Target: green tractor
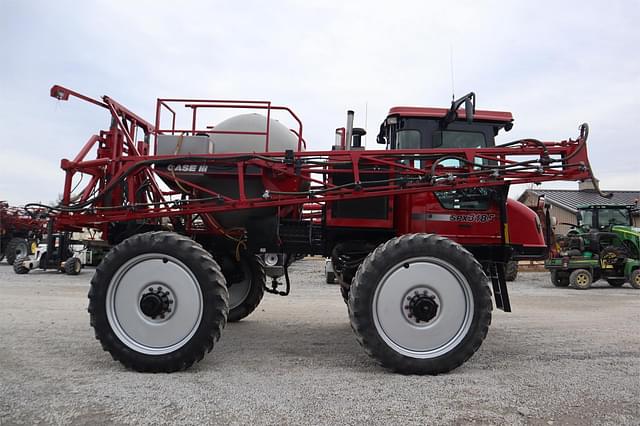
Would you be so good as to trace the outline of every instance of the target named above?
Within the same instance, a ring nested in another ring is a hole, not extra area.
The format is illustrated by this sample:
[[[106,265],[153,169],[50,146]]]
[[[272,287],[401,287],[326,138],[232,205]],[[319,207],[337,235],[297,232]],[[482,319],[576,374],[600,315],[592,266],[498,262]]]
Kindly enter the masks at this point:
[[[604,279],[613,287],[621,287],[628,281],[633,288],[640,289],[640,228],[633,227],[632,213],[637,206],[621,205],[590,205],[578,207],[577,215],[578,225],[569,231],[565,237],[558,238],[556,246],[552,248],[550,257],[545,263],[545,268],[550,271],[552,283],[558,287],[566,287],[570,285],[575,288],[587,290],[595,280]]]

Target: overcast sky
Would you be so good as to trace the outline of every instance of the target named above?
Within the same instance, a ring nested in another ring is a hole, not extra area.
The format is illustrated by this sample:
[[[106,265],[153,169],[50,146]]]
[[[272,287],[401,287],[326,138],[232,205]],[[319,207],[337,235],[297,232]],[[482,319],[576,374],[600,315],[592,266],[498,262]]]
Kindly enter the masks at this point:
[[[59,102],[49,97],[49,87],[58,83],[92,96],[110,95],[152,122],[156,97],[242,98],[268,100],[293,108],[304,122],[305,135],[312,149],[327,149],[333,142],[334,128],[344,125],[346,109],[356,110],[356,125],[364,127],[366,106],[368,131],[373,135],[391,105],[448,106],[451,96],[451,62],[453,62],[455,95],[475,91],[478,108],[512,111],[516,120],[512,131],[502,136],[501,143],[526,136],[553,141],[577,136],[580,122],[591,124],[590,149],[591,164],[605,189],[640,189],[639,153],[640,115],[640,1],[548,1],[365,2],[329,1],[60,1],[0,0],[0,126],[2,130],[0,158],[0,198],[15,204],[54,200],[62,190],[63,173],[59,168],[61,158],[73,158],[91,134],[109,125],[104,111],[79,101]],[[576,188],[576,183],[565,183],[563,187]],[[367,145],[375,147],[371,137]]]

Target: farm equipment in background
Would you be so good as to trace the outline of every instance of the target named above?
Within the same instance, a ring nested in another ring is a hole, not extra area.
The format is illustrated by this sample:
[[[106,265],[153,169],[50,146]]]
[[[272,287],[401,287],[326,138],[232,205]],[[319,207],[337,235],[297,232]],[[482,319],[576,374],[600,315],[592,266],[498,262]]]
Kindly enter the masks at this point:
[[[473,92],[453,102],[449,109],[396,107],[383,122],[377,139],[386,149],[365,151],[360,144],[365,130],[353,127],[354,112],[347,113],[347,126],[337,130],[337,146],[328,151],[306,151],[302,122],[290,109],[263,101],[157,99],[155,125],[147,122],[111,98],[93,99],[56,85],[50,95],[62,101],[74,96],[110,111],[110,127],[91,137],[74,159],[60,162],[66,174],[62,203],[52,208],[55,230],[68,232],[85,228],[96,229],[113,247],[95,271],[89,294],[91,324],[104,349],[127,367],[138,371],[169,372],[186,369],[210,351],[227,321],[237,321],[249,315],[259,304],[265,291],[287,296],[291,288],[288,267],[293,260],[308,253],[330,258],[348,308],[352,328],[365,351],[383,366],[402,373],[435,374],[451,371],[471,357],[485,338],[492,317],[491,288],[497,309],[511,311],[503,266],[511,260],[544,258],[547,250],[538,217],[523,205],[506,197],[510,184],[593,178],[586,150],[588,125],[581,125],[579,138],[548,143],[526,138],[495,147],[494,135],[512,126],[512,115],[506,112],[476,111]],[[221,110],[250,111],[212,125],[211,117],[197,114]],[[286,113],[296,127],[290,130],[273,116]],[[189,125],[178,124],[177,111],[190,111]],[[72,194],[77,175],[87,177],[85,187]]]
[[[6,202],[0,200],[0,261],[6,257],[7,263],[11,266],[17,257],[24,256],[34,253],[36,247],[44,232],[46,223],[46,211],[41,209],[36,209],[26,210],[20,207],[12,207]]]
[[[638,206],[616,205],[590,205],[578,207],[577,218],[578,225],[569,231],[566,236],[558,239],[555,254],[545,262],[545,268],[550,271],[552,283],[558,287],[570,286],[580,289],[587,289],[594,282],[604,278],[612,287],[622,287],[627,280],[633,288],[640,289],[640,229],[633,227],[632,214]]]
[[[107,242],[94,239],[74,239],[73,232],[55,232],[52,228],[53,223],[49,222],[48,231],[30,255],[17,256],[13,264],[14,272],[18,274],[26,274],[35,269],[55,271],[77,276],[85,265],[97,266],[110,248]]]

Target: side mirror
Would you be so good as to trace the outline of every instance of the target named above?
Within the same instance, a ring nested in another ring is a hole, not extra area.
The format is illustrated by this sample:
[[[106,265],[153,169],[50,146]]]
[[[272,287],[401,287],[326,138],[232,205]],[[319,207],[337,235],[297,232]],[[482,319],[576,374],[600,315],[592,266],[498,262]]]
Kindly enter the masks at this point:
[[[467,97],[464,102],[465,104],[465,111],[466,119],[467,123],[471,124],[473,121],[474,111],[474,107],[470,97]]]
[[[465,107],[466,121],[472,124],[475,107],[475,93],[471,92],[466,95],[458,99],[451,102],[451,106],[444,116],[440,121],[440,129],[444,130],[452,123],[459,117],[457,112],[464,102]]]
[[[579,210],[576,214],[576,217],[578,224],[582,224],[582,222],[583,218],[581,213]]]

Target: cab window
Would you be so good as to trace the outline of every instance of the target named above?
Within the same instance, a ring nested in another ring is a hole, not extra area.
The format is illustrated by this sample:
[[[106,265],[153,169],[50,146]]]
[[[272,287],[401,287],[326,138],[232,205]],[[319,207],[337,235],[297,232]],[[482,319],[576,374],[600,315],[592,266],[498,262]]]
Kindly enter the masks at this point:
[[[398,149],[421,149],[421,132],[418,130],[412,130],[399,130],[397,133],[397,137],[396,141]]]
[[[485,135],[480,132],[476,132],[454,131],[447,130],[443,131],[435,131],[432,136],[434,148],[479,148],[486,147]]]
[[[467,189],[446,191],[439,191],[434,193],[442,206],[446,209],[477,210],[487,210],[490,206],[492,197],[494,194],[494,190],[485,188],[471,188]]]
[[[598,221],[600,226],[602,227],[610,225],[629,225],[630,223],[629,212],[625,209],[601,209],[598,213]]]
[[[593,223],[593,211],[591,210],[583,210],[580,212],[581,218],[579,221],[579,225],[586,227],[591,228]]]
[[[445,131],[436,131],[432,133],[433,147],[436,148],[442,149],[449,148],[479,148],[486,147],[486,141],[484,133],[478,132],[454,131],[447,130]],[[459,168],[463,166],[460,161],[453,159],[443,160],[439,165],[443,167]],[[484,164],[486,161],[480,159],[476,159],[476,164]]]

